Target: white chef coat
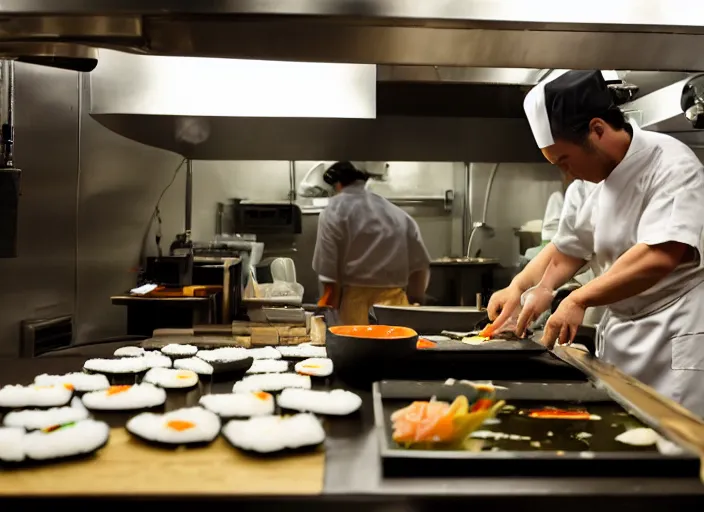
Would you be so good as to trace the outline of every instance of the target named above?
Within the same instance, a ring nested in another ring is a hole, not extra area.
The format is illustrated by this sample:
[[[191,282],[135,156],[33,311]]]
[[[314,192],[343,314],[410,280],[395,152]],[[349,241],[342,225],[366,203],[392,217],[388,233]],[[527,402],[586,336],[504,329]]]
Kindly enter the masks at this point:
[[[313,269],[319,274],[346,286],[406,288],[410,275],[429,266],[430,258],[415,220],[403,210],[386,199],[365,189],[363,181],[344,187],[342,192],[331,199],[319,219],[317,239],[313,260]]]
[[[673,241],[687,244],[697,251],[697,261],[680,266],[656,285],[637,296],[609,305],[600,326],[598,356],[704,417],[704,280],[704,271],[702,234],[704,230],[704,167],[688,147],[667,135],[635,129],[632,141],[624,159],[605,180],[595,186],[576,215],[574,229],[570,234],[553,240],[558,250],[574,257],[589,259],[593,253],[600,272],[606,272],[623,253],[638,243],[653,245]]]
[[[563,209],[565,197],[563,193],[559,191],[552,193],[548,200],[543,220],[541,238],[544,243],[551,241],[557,232]]]
[[[577,227],[588,228],[592,226],[577,226],[577,218],[585,204],[587,198],[596,188],[597,184],[581,180],[574,180],[568,187],[565,193],[564,205],[561,214],[557,232],[553,240],[558,245],[569,245],[580,234],[576,231]],[[574,281],[583,286],[601,273],[595,258],[590,255],[588,262],[575,276]],[[599,323],[605,311],[604,307],[587,308],[582,325],[594,327]]]

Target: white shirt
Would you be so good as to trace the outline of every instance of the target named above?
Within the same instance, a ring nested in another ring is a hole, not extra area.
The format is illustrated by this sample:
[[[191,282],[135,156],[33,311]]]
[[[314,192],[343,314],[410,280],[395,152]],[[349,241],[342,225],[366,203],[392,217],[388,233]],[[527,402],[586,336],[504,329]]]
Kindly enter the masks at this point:
[[[702,262],[702,233],[704,229],[704,168],[692,151],[686,146],[675,139],[666,135],[636,129],[626,156],[605,180],[595,185],[574,217],[574,225],[571,232],[566,224],[564,233],[553,240],[558,250],[571,256],[589,260],[594,253],[597,267],[601,273],[606,272],[622,254],[638,243],[653,245],[674,241],[689,245],[698,251],[697,262],[683,264],[651,288],[638,295],[609,306],[610,311],[619,316],[643,315],[656,310],[692,288],[704,279],[704,266]]]
[[[552,240],[557,233],[558,228],[563,209],[564,201],[564,197],[563,193],[558,191],[553,193],[549,198],[547,204],[543,220],[541,237],[543,242],[548,242]]]
[[[421,236],[417,223],[407,213],[381,196],[365,190],[364,184],[360,182],[344,188],[341,193],[332,198],[319,219],[317,240],[313,260],[313,269],[320,275],[347,286],[394,287],[406,287],[410,275],[429,266],[430,258]]]

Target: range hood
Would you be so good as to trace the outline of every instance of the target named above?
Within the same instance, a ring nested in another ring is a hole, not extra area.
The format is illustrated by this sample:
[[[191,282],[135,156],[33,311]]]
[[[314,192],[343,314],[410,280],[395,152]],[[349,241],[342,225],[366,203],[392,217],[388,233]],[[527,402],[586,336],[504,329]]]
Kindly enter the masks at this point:
[[[101,50],[101,59],[95,71],[83,77],[84,94],[92,117],[109,129],[135,141],[168,150],[196,160],[309,160],[518,161],[541,161],[542,156],[536,148],[522,108],[523,97],[531,85],[464,82],[449,83],[377,81],[377,65],[349,65],[148,56]]]
[[[0,54],[26,59],[60,57],[65,51],[60,45],[115,49],[127,52],[155,55],[222,57],[250,59],[382,64],[387,65],[554,69],[704,70],[704,11],[689,0],[591,0],[588,9],[575,9],[573,2],[554,0],[214,0],[5,0],[0,3]],[[86,57],[86,69],[92,60]]]

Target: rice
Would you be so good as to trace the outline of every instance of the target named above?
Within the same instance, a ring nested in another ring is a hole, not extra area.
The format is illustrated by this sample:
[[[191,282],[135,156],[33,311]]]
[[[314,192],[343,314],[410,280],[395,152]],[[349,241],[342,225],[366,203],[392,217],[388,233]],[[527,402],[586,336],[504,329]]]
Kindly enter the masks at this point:
[[[85,408],[65,407],[47,409],[45,410],[31,410],[13,411],[6,415],[3,422],[6,427],[12,427],[23,428],[27,430],[41,430],[56,425],[62,425],[86,419],[90,416]]]
[[[195,356],[198,351],[198,347],[188,344],[169,344],[163,347],[162,347],[161,351],[164,355],[174,357],[186,357]]]
[[[212,394],[202,396],[199,401],[200,405],[212,412],[226,418],[239,417],[246,417],[270,415],[274,413],[275,402],[273,396],[265,392],[254,392],[250,393]]]
[[[300,389],[286,389],[277,397],[277,402],[280,407],[298,411],[341,416],[350,414],[358,410],[362,404],[362,399],[354,393],[345,390],[319,391]]]
[[[109,374],[130,374],[143,372],[149,368],[144,357],[126,357],[115,359],[101,359],[103,358],[90,359],[85,362],[83,368],[88,371]]]
[[[106,423],[88,419],[62,426],[54,430],[39,430],[25,435],[23,443],[26,457],[35,460],[46,460],[91,453],[107,443],[109,436],[109,427]]]
[[[305,343],[295,346],[282,346],[276,347],[283,357],[288,358],[298,358],[302,359],[309,358],[327,358],[327,353],[326,348],[321,346],[315,346],[309,343]]]
[[[283,360],[265,359],[258,360],[254,360],[252,365],[246,373],[249,374],[276,373],[280,373],[287,372],[289,368],[289,363]]]
[[[307,376],[298,375],[294,373],[281,373],[277,374],[262,374],[245,376],[241,381],[235,383],[232,391],[236,393],[241,392],[266,391],[273,392],[280,391],[287,388],[296,388],[311,389],[311,378]]]
[[[129,386],[112,386],[107,390],[88,393],[82,397],[83,404],[89,409],[94,410],[132,410],[149,408],[162,405],[166,400],[166,391],[151,384],[146,383],[142,384]]]
[[[42,374],[34,378],[34,384],[40,386],[59,385],[68,384],[73,386],[74,390],[80,392],[96,391],[109,388],[110,384],[107,378],[101,374],[89,374],[82,372],[76,372],[63,375],[56,375]]]
[[[114,351],[113,355],[117,357],[137,357],[142,356],[145,352],[143,348],[134,346],[126,346],[118,348]]]
[[[185,370],[190,370],[195,372],[201,375],[212,375],[214,370],[212,365],[197,357],[193,357],[191,358],[183,358],[175,360],[173,364],[175,368]]]
[[[156,368],[172,368],[172,359],[156,351],[149,351],[144,354],[143,358],[145,362],[147,369]]]
[[[252,418],[248,420],[234,420],[227,423],[223,429],[222,434],[232,445],[245,450],[249,450],[261,453],[270,453],[279,451],[317,445],[323,442],[325,438],[325,433],[319,420],[311,414],[298,414],[290,417],[274,416],[264,416]]]
[[[194,372],[190,370],[184,370],[165,368],[153,368],[148,371],[142,382],[150,383],[165,388],[175,389],[180,388],[189,388],[197,385],[199,381],[198,375]]]
[[[56,407],[66,405],[71,399],[73,392],[72,386],[64,385],[36,386],[8,385],[0,389],[0,407],[9,408],[32,407]]]
[[[171,444],[181,444],[211,442],[217,437],[221,426],[220,420],[217,415],[200,407],[178,409],[164,414],[142,413],[130,419],[126,425],[126,429],[132,434],[149,441]]]
[[[209,363],[222,363],[242,360],[252,356],[248,354],[248,350],[243,348],[235,347],[226,347],[210,350],[199,350],[195,356]]]
[[[260,348],[247,349],[247,355],[255,360],[272,360],[281,359],[282,357],[281,353],[273,347],[268,346]]]
[[[0,427],[0,461],[9,462],[19,462],[25,459],[24,448],[24,439],[25,433],[24,429],[15,427],[5,428]]]
[[[325,358],[309,358],[295,364],[295,370],[298,374],[319,377],[329,377],[333,372],[333,363],[331,359]]]

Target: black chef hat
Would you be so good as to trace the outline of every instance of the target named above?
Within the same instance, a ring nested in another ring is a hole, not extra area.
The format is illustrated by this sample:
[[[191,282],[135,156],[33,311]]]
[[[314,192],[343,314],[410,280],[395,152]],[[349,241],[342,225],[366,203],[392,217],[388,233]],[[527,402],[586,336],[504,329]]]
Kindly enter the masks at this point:
[[[329,185],[333,186],[337,183],[340,183],[344,186],[349,185],[355,181],[361,180],[366,181],[369,177],[365,172],[358,170],[350,161],[340,161],[330,166],[323,176],[323,180]]]
[[[601,70],[592,71],[568,71],[554,79],[539,83],[527,95],[524,102],[524,108],[536,142],[541,149],[554,144],[556,138],[575,131],[589,123],[593,118],[603,116],[614,105],[611,92]]]

